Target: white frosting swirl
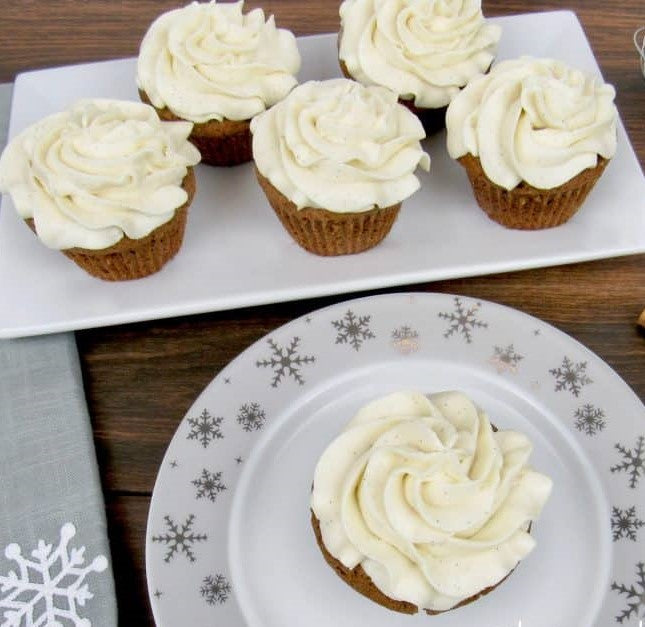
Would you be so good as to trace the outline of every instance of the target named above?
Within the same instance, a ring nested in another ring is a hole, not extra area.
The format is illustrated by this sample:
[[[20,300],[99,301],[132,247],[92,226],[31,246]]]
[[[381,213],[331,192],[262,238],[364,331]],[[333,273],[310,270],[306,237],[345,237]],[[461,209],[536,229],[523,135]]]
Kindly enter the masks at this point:
[[[556,60],[524,57],[495,64],[489,74],[473,81],[451,102],[446,116],[448,152],[455,159],[469,153],[478,157],[487,178],[509,191],[523,181],[538,189],[550,189],[560,186],[586,169],[596,167],[598,155],[609,159],[615,154],[617,112],[614,103],[615,91],[612,86]]]
[[[386,596],[432,610],[447,610],[480,591],[499,582],[533,549],[535,542],[526,529],[539,514],[550,493],[552,481],[525,465],[533,447],[524,435],[510,431],[493,432],[487,415],[460,392],[447,392],[425,396],[416,392],[390,394],[363,407],[321,456],[315,471],[311,508],[318,519],[325,548],[350,570],[359,565]]]
[[[382,87],[366,87],[345,78],[320,82],[311,81],[295,88],[286,99],[252,120],[253,154],[257,168],[276,188],[299,208],[308,207],[321,208],[340,213],[368,211],[376,207],[384,208],[397,204],[417,190],[420,184],[414,172],[418,164],[428,171],[431,159],[421,148],[420,141],[425,135],[419,119],[397,102],[394,93]]]
[[[0,157],[0,191],[9,192],[19,215],[25,219],[33,218],[38,236],[49,248],[62,249],[77,247],[89,249],[103,249],[116,243],[125,235],[133,239],[141,238],[173,217],[176,209],[187,201],[187,193],[181,186],[189,168],[200,161],[199,151],[186,140],[193,127],[190,122],[161,122],[152,107],[140,103],[112,100],[80,100],[67,111],[48,116],[25,130],[12,140]]]
[[[137,84],[156,108],[167,107],[179,117],[198,123],[214,120],[247,120],[285,97],[297,83],[295,76],[300,67],[300,58],[295,38],[290,31],[276,28],[273,15],[266,22],[263,10],[258,8],[243,15],[243,1],[218,4],[213,0],[208,3],[193,3],[183,8],[164,13],[153,22],[141,43],[137,68]]]
[[[345,64],[352,77],[366,84],[378,84],[390,88],[402,98],[408,100],[413,98],[416,106],[426,108],[439,108],[448,104],[453,96],[474,77],[486,71],[493,60],[501,33],[501,27],[486,22],[481,11],[481,0],[344,0],[340,8],[341,34],[339,45],[339,57]]]

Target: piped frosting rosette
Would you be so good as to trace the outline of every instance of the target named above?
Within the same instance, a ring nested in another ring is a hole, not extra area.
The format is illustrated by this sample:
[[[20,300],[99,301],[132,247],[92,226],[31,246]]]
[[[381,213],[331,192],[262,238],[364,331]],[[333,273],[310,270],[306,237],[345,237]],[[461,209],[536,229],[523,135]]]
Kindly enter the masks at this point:
[[[359,564],[385,596],[435,611],[446,610],[502,580],[534,549],[535,541],[528,532],[529,523],[538,517],[551,491],[551,480],[526,465],[533,446],[524,435],[511,431],[493,431],[487,415],[460,392],[446,392],[427,396],[417,393],[396,393],[377,400],[362,408],[321,456],[315,471],[311,507],[319,523],[324,544],[329,553],[350,570]]]
[[[137,83],[152,104],[159,109],[168,108],[178,117],[198,123],[214,120],[247,120],[285,97],[297,83],[295,76],[300,67],[300,58],[295,38],[291,32],[276,27],[273,15],[266,21],[263,10],[258,8],[243,14],[243,0],[235,3],[218,3],[214,1],[206,3],[194,2],[187,6],[163,14],[151,25],[141,44],[137,68]]]
[[[94,250],[110,247],[125,236],[137,240],[173,218],[176,209],[187,203],[188,195],[182,184],[190,167],[199,162],[199,151],[186,140],[193,126],[188,122],[161,122],[151,106],[133,102],[95,99],[79,101],[67,111],[49,116],[29,127],[11,141],[0,158],[0,189],[10,192],[18,214],[26,220],[33,219],[38,236],[47,247],[61,250],[77,247]]]
[[[362,212],[395,205],[412,194],[421,186],[414,172],[417,165],[429,170],[430,160],[419,143],[426,136],[418,119],[397,102],[396,95],[384,88],[363,86],[347,79],[335,79],[321,82],[311,81],[295,88],[287,98],[253,120],[251,126],[253,137],[253,155],[258,171],[280,192],[298,208],[320,208],[339,213]]]
[[[495,184],[510,191],[523,181],[538,189],[552,189],[564,184],[586,169],[596,167],[599,155],[607,160],[615,155],[617,110],[614,104],[615,92],[613,87],[592,76],[572,68],[557,60],[524,57],[496,64],[489,74],[472,81],[450,104],[446,115],[448,153],[456,159],[468,154],[478,157],[486,176]]]
[[[382,85],[391,89],[404,100],[413,100],[417,108],[443,108],[468,81],[487,70],[492,63],[501,34],[501,28],[486,21],[481,12],[481,0],[344,0],[340,8],[341,30],[339,45],[339,57],[351,76],[362,83]]]

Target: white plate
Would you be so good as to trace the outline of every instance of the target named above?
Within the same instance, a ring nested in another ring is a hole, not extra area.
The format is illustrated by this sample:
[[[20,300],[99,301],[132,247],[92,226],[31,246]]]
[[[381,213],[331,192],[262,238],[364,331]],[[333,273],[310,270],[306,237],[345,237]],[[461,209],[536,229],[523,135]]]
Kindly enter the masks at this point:
[[[397,223],[382,245],[359,256],[320,258],[301,250],[284,231],[259,188],[250,164],[231,169],[197,167],[198,193],[191,208],[184,244],[180,254],[157,275],[129,283],[109,284],[90,277],[62,255],[41,245],[15,214],[7,197],[0,215],[0,284],[4,300],[0,312],[0,337],[31,335],[240,307],[380,287],[552,265],[645,251],[645,181],[622,124],[618,128],[618,152],[582,209],[566,226],[542,232],[509,231],[489,220],[477,207],[463,169],[447,156],[444,133],[426,143],[433,160],[431,174],[421,173],[422,190],[406,201]],[[17,78],[11,117],[10,136],[48,114],[66,107],[79,97],[96,96],[136,99],[134,58],[26,73]],[[525,54],[557,57],[590,72],[600,71],[576,16],[568,11],[501,18],[503,30],[499,59]],[[298,39],[303,58],[302,80],[338,76],[335,34]]]
[[[349,301],[312,313],[275,330],[234,359],[202,393],[182,420],[162,462],[150,507],[146,539],[146,569],[153,612],[158,626],[279,627],[354,627],[361,624],[383,627],[436,624],[443,626],[524,627],[606,627],[618,623],[638,627],[638,618],[645,613],[645,566],[645,407],[611,368],[579,343],[538,319],[496,304],[442,294],[394,294]],[[428,393],[450,389],[462,389],[489,413],[494,424],[526,433],[535,444],[531,465],[553,477],[554,491],[533,531],[538,545],[506,582],[478,602],[431,619],[395,614],[358,595],[335,575],[320,553],[310,525],[309,498],[314,466],[323,450],[362,403],[397,389],[417,389]]]

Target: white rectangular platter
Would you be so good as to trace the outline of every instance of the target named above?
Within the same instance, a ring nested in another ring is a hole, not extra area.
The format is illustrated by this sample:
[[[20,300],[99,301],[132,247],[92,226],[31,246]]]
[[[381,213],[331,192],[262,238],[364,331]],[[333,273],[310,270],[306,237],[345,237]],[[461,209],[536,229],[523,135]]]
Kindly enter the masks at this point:
[[[444,132],[424,143],[433,160],[430,174],[420,172],[422,188],[404,203],[398,220],[382,245],[359,255],[334,258],[320,258],[299,248],[282,228],[258,186],[251,164],[226,169],[197,166],[197,195],[191,207],[184,243],[178,255],[158,274],[136,281],[110,284],[91,277],[58,252],[45,248],[16,215],[10,199],[4,195],[0,212],[0,337],[18,337],[169,317],[390,286],[547,266],[645,252],[645,180],[621,121],[618,128],[618,152],[577,216],[557,229],[534,232],[510,231],[490,221],[476,205],[464,171],[446,155]],[[11,138],[28,125],[86,96],[137,99],[134,58],[30,72],[18,76],[15,85],[9,133]],[[587,71],[600,72],[580,24],[573,13],[564,11],[513,16],[496,20],[504,27],[498,59],[528,55],[555,57]],[[299,80],[339,77],[335,34],[299,38],[303,64]]]

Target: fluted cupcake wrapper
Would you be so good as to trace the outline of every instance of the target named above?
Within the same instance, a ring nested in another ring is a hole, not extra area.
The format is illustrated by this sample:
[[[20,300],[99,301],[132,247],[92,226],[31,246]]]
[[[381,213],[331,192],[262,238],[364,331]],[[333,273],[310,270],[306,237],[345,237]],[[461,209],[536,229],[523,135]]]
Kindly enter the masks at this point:
[[[609,160],[599,157],[596,167],[585,170],[564,184],[555,188],[544,190],[535,188],[523,182],[515,188],[509,191],[490,181],[483,170],[479,158],[469,154],[457,159],[466,170],[477,202],[491,219],[508,228],[530,230],[553,228],[566,222],[577,212],[607,165]]]
[[[278,190],[256,169],[257,178],[271,205],[283,226],[296,242],[307,251],[323,256],[333,256],[360,253],[375,246],[383,240],[391,229],[398,215],[401,203],[385,208],[378,208],[364,212],[346,213],[338,213],[327,210],[307,207],[300,209]]]
[[[194,196],[195,190],[195,178],[193,170],[189,168],[188,172],[181,185],[188,194],[188,201],[176,210],[173,218],[155,229],[145,237],[138,239],[131,239],[125,235],[118,243],[103,249],[93,250],[76,247],[60,251],[89,274],[97,278],[108,281],[118,281],[139,279],[157,272],[171,259],[176,255],[182,244],[187,218],[188,208]],[[27,224],[36,233],[33,219],[27,219]]]

